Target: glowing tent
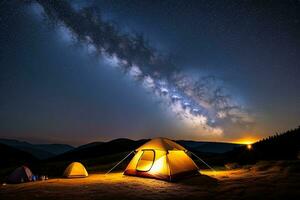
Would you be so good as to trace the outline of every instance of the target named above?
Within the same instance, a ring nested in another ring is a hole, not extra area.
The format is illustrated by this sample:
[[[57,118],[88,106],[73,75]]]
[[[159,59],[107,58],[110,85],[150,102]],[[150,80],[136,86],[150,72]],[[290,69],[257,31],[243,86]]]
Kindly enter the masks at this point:
[[[63,176],[69,178],[83,178],[88,176],[88,173],[84,166],[80,163],[78,162],[74,162],[70,164],[65,170]]]
[[[128,165],[124,173],[126,175],[130,175],[146,177],[161,179],[170,181],[186,176],[200,174],[197,165],[193,161],[187,154],[187,150],[180,145],[168,139],[164,138],[156,138],[146,143],[137,149],[135,155]]]
[[[32,181],[32,177],[33,175],[31,171],[28,167],[24,166],[22,166],[16,169],[8,176],[7,181],[9,183],[20,183]]]

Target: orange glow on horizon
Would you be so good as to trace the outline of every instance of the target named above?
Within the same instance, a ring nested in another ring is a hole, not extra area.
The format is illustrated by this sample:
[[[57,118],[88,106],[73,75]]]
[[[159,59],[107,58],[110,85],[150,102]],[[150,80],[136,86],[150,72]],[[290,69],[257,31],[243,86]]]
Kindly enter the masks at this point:
[[[260,139],[251,138],[247,137],[249,138],[243,138],[233,141],[233,143],[242,144],[249,145],[252,146],[250,145],[258,141]]]

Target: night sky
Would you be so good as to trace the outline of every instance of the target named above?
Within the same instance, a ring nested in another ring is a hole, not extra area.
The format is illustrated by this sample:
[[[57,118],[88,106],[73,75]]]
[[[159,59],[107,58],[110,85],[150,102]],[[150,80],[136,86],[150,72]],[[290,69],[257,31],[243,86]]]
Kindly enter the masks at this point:
[[[140,1],[136,0],[88,1],[12,1],[0,1],[0,138],[20,139],[36,143],[66,143],[78,145],[93,141],[104,141],[122,137],[134,139],[149,138],[160,136],[176,139],[182,139],[237,142],[243,139],[256,140],[300,125],[300,1],[279,0],[267,1],[213,1],[209,0],[185,1]]]

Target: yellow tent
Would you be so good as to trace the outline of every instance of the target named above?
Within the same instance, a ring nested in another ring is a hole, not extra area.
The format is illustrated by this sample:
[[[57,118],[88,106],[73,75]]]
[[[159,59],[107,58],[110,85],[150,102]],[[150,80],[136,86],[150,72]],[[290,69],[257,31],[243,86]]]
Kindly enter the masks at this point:
[[[88,175],[88,173],[85,168],[81,163],[77,162],[74,162],[70,164],[65,170],[63,176],[69,178],[80,178],[87,177]]]
[[[161,179],[170,181],[186,176],[192,175],[199,174],[199,170],[197,166],[193,161],[187,154],[187,150],[180,145],[168,139],[164,138],[156,138],[146,143],[137,149],[135,155],[128,165],[124,173],[126,175],[130,175],[146,177]]]

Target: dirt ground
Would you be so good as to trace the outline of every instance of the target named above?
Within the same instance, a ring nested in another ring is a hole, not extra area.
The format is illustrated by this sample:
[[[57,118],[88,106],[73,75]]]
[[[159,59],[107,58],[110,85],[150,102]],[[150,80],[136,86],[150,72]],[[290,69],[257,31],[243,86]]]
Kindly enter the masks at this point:
[[[0,199],[7,199],[11,200],[16,199],[20,200],[24,199],[28,200],[41,199],[45,200],[50,199],[58,200],[63,199],[77,200],[96,199],[102,200],[109,199],[179,199],[274,199],[300,199],[300,175],[298,167],[291,167],[285,163],[261,163],[251,167],[235,170],[219,171],[215,172],[202,170],[200,176],[190,178],[174,183],[151,179],[127,176],[122,175],[122,173],[112,173],[107,175],[101,174],[91,174],[88,178],[70,179],[51,179],[46,181],[42,181],[11,185],[0,185]]]

